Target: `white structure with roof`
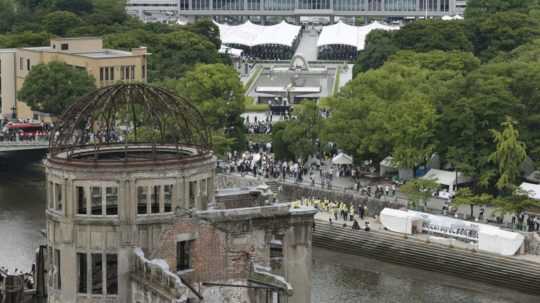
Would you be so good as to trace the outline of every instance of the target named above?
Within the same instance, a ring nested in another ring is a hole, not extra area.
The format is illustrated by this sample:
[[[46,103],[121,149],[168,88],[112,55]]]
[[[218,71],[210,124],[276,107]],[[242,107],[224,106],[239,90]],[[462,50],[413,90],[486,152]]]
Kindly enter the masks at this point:
[[[319,37],[317,44],[318,47],[333,45],[345,45],[355,47],[358,51],[364,49],[367,35],[373,30],[384,30],[386,31],[399,30],[399,26],[386,25],[376,21],[364,26],[352,26],[339,21],[336,24],[324,27]]]
[[[448,188],[449,193],[453,193],[456,189],[456,185],[469,183],[473,180],[471,178],[464,175],[463,173],[454,171],[449,171],[437,169],[431,169],[420,179],[429,180],[434,180],[435,182]]]
[[[523,182],[519,187],[520,190],[527,193],[528,197],[533,199],[540,200],[540,185],[531,183]]]
[[[249,47],[264,45],[281,45],[289,47],[292,47],[295,40],[298,36],[302,26],[293,25],[283,21],[279,24],[268,26],[256,25],[248,20],[244,23],[240,25],[230,25],[213,22],[219,27],[220,33],[220,38],[223,45],[241,45]]]
[[[340,153],[337,155],[332,159],[332,163],[336,165],[352,165],[353,161],[353,159],[352,157],[348,155],[343,153]]]

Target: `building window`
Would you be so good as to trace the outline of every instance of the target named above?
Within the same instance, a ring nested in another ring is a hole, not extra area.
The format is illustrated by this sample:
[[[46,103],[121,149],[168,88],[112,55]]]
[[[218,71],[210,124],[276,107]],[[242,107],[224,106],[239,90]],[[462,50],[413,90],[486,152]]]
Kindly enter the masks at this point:
[[[137,188],[137,213],[140,214],[146,214],[147,212],[147,204],[148,200],[147,195],[147,187],[145,186],[140,186],[138,187]]]
[[[191,256],[190,258],[191,250],[191,241],[182,241],[176,243],[176,270],[179,271],[186,270],[191,268]]]
[[[101,187],[92,187],[90,188],[91,196],[91,214],[94,215],[101,215],[103,214],[102,209],[102,191]]]
[[[100,81],[104,81],[104,69],[102,66],[100,69]]]
[[[31,63],[30,59],[25,60],[27,61],[27,71],[30,71],[31,69]]]
[[[160,211],[160,200],[161,186],[157,185],[153,186],[152,185],[151,202],[151,213],[159,213]]]
[[[108,81],[109,79],[109,68],[106,67],[105,70],[105,81]]]
[[[131,80],[134,80],[135,78],[135,65],[131,65]]]
[[[114,81],[114,67],[110,67],[110,80],[113,81]]]
[[[142,65],[142,79],[145,79],[146,77],[146,65]]]
[[[84,187],[77,186],[76,188],[77,196],[77,213],[80,214],[86,215],[87,213],[87,200]]]
[[[25,69],[24,68],[23,64],[24,60],[22,57],[21,57],[19,61],[20,69],[21,70]]]
[[[117,215],[118,213],[118,188],[116,187],[106,187],[106,215]]]
[[[106,283],[106,291],[108,295],[117,294],[118,292],[118,259],[116,254],[107,254],[106,257],[106,275],[107,279]]]
[[[69,49],[69,45],[67,43],[63,43],[62,45],[61,43],[61,50],[68,50]]]
[[[61,257],[60,250],[56,249],[54,250],[55,254],[55,259],[56,277],[56,289],[61,289]]]
[[[164,185],[164,212],[171,212],[172,210],[172,201],[173,185]]]
[[[50,182],[48,184],[48,195],[49,209],[54,209],[54,197],[53,184],[54,183]]]
[[[189,184],[189,207],[190,209],[195,207],[195,197],[197,181],[190,181]]]
[[[100,295],[103,294],[103,269],[102,254],[94,253],[91,256],[92,265],[91,269],[92,273],[91,277],[92,279],[92,294],[96,294]]]
[[[86,294],[87,292],[87,270],[88,266],[87,261],[87,254],[85,253],[77,253],[77,267],[78,273],[77,271],[78,281],[78,293],[81,293]]]
[[[56,204],[56,210],[61,211],[62,209],[62,188],[61,184],[54,183],[55,196],[56,200],[55,202]]]

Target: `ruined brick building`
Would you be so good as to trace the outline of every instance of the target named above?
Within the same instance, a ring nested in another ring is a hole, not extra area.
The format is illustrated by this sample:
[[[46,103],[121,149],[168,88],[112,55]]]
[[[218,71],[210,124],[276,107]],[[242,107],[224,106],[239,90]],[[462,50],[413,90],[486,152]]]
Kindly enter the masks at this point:
[[[177,302],[272,302],[307,303],[311,301],[311,231],[315,210],[309,208],[291,209],[289,205],[273,203],[266,188],[228,190],[215,194],[215,158],[210,149],[210,139],[203,118],[190,103],[163,90],[140,84],[121,84],[103,88],[83,98],[67,110],[58,123],[45,164],[47,180],[47,268],[48,302]]]

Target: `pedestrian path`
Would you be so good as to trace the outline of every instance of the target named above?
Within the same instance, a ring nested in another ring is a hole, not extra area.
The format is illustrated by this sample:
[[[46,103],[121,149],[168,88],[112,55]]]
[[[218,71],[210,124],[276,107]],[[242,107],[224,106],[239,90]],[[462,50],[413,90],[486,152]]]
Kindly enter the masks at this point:
[[[299,44],[295,53],[295,55],[301,54],[307,61],[317,61],[317,48],[318,34],[316,30],[312,29],[308,30],[306,29],[302,34]]]

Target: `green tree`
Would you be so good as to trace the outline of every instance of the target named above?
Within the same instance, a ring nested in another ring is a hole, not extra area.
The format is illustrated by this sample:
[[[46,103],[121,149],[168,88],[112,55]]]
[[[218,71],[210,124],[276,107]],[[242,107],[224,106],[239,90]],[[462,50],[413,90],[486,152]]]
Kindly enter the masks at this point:
[[[409,207],[414,209],[418,207],[422,203],[427,209],[427,203],[434,193],[439,187],[435,180],[419,179],[413,179],[408,181],[400,187],[400,192],[401,192],[407,195],[407,198],[410,203]]]
[[[515,122],[508,117],[506,121],[502,123],[503,130],[500,132],[496,130],[491,130],[496,144],[496,151],[490,155],[489,160],[496,164],[498,168],[498,180],[496,184],[498,189],[502,191],[510,192],[514,190],[519,179],[521,165],[527,156],[526,151],[525,144],[519,140],[519,133],[515,126]]]
[[[481,18],[485,18],[490,16],[498,12],[513,11],[523,12],[527,12],[529,8],[533,5],[537,3],[537,0],[468,0],[465,12],[466,19]]]
[[[11,31],[12,27],[15,22],[17,17],[14,2],[11,0],[0,0],[0,33],[3,32]]]
[[[197,66],[191,71],[187,72],[185,76],[178,80],[172,80],[166,81],[166,86],[174,89],[178,95],[185,97],[196,105],[203,115],[206,121],[212,129],[223,133],[225,137],[235,139],[231,148],[240,150],[246,145],[243,122],[240,116],[244,111],[244,88],[236,72],[232,67],[221,64],[202,64]]]
[[[493,201],[493,196],[484,193],[482,194],[476,195],[468,188],[460,188],[452,200],[452,204],[456,206],[465,205],[470,205],[470,217],[472,218],[474,215],[473,210],[474,212],[474,206],[479,206],[490,205]]]
[[[437,50],[426,52],[417,52],[409,50],[401,50],[389,58],[389,62],[405,65],[413,67],[415,66],[433,71],[437,71],[446,70],[466,74],[478,68],[481,63],[479,59],[474,56],[471,52],[453,51],[445,51]]]
[[[216,49],[212,43],[204,37],[194,33],[184,30],[180,30],[169,33],[160,35],[158,43],[156,47],[149,50],[155,53],[149,58],[150,73],[150,77],[155,81],[169,78],[176,79],[180,78],[189,70],[199,63],[206,64],[210,64],[218,62],[218,54]]]
[[[287,122],[282,121],[275,123],[272,127],[272,135],[271,133],[272,141],[272,150],[274,154],[276,159],[281,160],[287,160],[285,161],[295,160],[294,154],[290,151],[288,147],[288,143],[285,131],[287,127]]]
[[[82,21],[77,15],[71,12],[65,11],[56,11],[45,15],[42,21],[45,29],[49,32],[56,35],[64,36],[68,29],[76,27],[80,25]]]
[[[45,32],[28,32],[24,31],[26,32],[15,33],[4,36],[0,35],[0,48],[12,48],[23,47],[40,46],[47,45],[49,41],[50,35]]]
[[[370,32],[366,38],[365,46],[364,50],[359,51],[358,56],[353,69],[353,75],[355,76],[361,72],[365,72],[371,69],[375,69],[381,67],[388,58],[399,50],[397,43],[394,38],[396,32],[392,31],[375,30]]]
[[[79,15],[83,14],[87,14],[92,12],[94,8],[94,4],[92,0],[51,0],[53,9],[55,10],[72,12]]]
[[[36,110],[50,113],[54,115],[59,115],[78,98],[94,90],[95,90],[95,79],[84,70],[77,69],[66,64],[58,62],[52,62],[48,64],[42,64],[34,66],[27,76],[23,86],[18,94],[18,98],[22,101],[26,102],[29,106]]]
[[[435,50],[452,51],[450,50],[466,51],[464,52],[472,51],[473,47],[468,37],[466,23],[462,21],[447,21],[432,19],[428,20],[421,20],[407,24],[396,33],[395,38],[400,49],[408,49],[423,52]]]
[[[296,106],[294,112],[294,118],[284,123],[285,126],[280,136],[276,136],[276,139],[283,140],[289,152],[282,153],[286,156],[294,155],[294,159],[299,159],[306,160],[311,155],[318,154],[320,133],[322,128],[322,119],[319,108],[316,103],[307,101],[306,101],[301,104]],[[273,142],[273,146],[277,146],[279,149],[280,142]]]
[[[221,46],[219,27],[210,19],[203,19],[191,24],[188,24],[186,29],[200,35],[205,37],[214,44],[216,49],[219,49]]]
[[[521,45],[540,37],[540,20],[523,13],[512,11],[506,12],[498,12],[483,19],[480,19],[469,22],[469,29],[471,32],[474,49],[476,55],[486,61],[493,58],[502,52],[508,52]]]
[[[527,210],[540,208],[540,201],[530,198],[527,193],[517,189],[509,195],[501,196],[497,197],[494,201],[496,211],[502,214],[508,214],[513,215],[522,213]]]

